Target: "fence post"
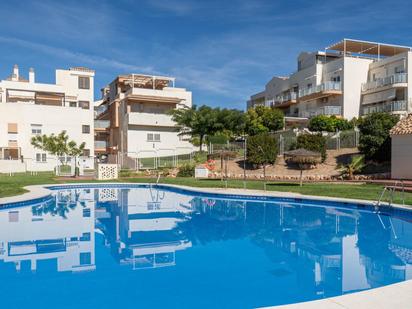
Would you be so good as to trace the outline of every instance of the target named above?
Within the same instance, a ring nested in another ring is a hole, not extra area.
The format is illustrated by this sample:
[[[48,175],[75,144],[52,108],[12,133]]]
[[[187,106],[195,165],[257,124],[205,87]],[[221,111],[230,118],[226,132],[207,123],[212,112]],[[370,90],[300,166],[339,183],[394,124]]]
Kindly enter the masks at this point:
[[[358,127],[355,127],[354,132],[355,130],[355,147],[358,147],[359,145],[359,131]]]
[[[337,131],[336,147],[337,149],[335,150],[340,150],[340,131]]]
[[[284,139],[282,134],[280,134],[279,137],[279,155],[283,155],[284,153]]]

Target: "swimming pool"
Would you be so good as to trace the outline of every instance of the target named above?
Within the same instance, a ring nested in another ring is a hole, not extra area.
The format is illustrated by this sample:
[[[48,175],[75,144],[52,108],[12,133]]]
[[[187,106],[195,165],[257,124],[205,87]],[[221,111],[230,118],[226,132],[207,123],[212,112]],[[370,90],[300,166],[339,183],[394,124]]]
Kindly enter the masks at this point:
[[[0,268],[2,308],[248,308],[292,303],[335,296],[382,286],[412,278],[412,216],[408,211],[384,208],[377,214],[373,206],[325,201],[257,196],[226,195],[191,191],[167,186],[127,185],[78,185],[74,186],[54,186],[52,196],[15,204],[5,204],[0,207]]]

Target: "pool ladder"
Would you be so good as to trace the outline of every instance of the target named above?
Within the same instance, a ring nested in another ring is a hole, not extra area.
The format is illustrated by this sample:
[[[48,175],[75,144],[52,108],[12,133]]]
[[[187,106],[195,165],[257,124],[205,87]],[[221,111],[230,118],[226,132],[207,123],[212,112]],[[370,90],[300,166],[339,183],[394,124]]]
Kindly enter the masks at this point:
[[[382,191],[379,198],[376,203],[375,206],[380,206],[382,202],[386,192],[388,192],[389,196],[389,199],[388,206],[392,206],[395,193],[396,190],[397,192],[397,189],[402,189],[401,191],[402,205],[405,205],[405,186],[403,180],[397,180],[394,185],[386,185]]]

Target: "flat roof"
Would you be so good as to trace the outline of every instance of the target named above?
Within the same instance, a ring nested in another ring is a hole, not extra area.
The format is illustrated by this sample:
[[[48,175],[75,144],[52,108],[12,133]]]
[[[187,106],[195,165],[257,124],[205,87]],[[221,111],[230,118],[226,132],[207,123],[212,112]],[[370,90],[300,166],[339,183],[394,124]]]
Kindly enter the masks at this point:
[[[412,51],[412,47],[390,44],[360,40],[350,39],[344,39],[325,48],[326,50],[330,50],[353,53],[358,54],[370,55],[385,56],[394,56],[394,55],[409,51]]]

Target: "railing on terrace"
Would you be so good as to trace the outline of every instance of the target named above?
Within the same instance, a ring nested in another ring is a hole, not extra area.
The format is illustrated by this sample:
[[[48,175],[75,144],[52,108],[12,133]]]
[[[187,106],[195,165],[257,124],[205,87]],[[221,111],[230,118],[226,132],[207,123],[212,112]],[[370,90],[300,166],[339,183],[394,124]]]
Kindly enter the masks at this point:
[[[304,111],[302,114],[302,117],[309,118],[314,117],[320,115],[341,115],[341,106],[325,106],[317,109],[308,111]]]
[[[110,124],[110,121],[108,120],[96,120],[95,119],[94,124],[95,129],[104,129],[109,128]]]
[[[383,103],[371,106],[367,106],[363,107],[363,114],[370,114],[376,112],[403,112],[408,110],[408,101],[406,100],[402,100],[398,101],[394,101],[385,103]]]
[[[297,94],[298,93],[292,92],[279,96],[277,96],[275,100],[275,104],[281,104],[288,101],[296,100],[297,98]]]
[[[106,142],[108,141],[96,141],[94,142],[95,148],[100,149],[107,148],[108,143]]]
[[[398,74],[391,75],[383,78],[379,78],[374,81],[367,82],[362,84],[362,90],[363,92],[385,86],[400,83],[407,83],[407,73],[396,73]]]
[[[300,89],[299,92],[299,97],[302,97],[310,95],[316,93],[327,91],[340,91],[341,89],[341,83],[339,82],[328,81],[316,86],[304,89]]]
[[[107,105],[102,105],[98,106],[95,110],[95,117],[97,117],[107,111],[108,108]]]

